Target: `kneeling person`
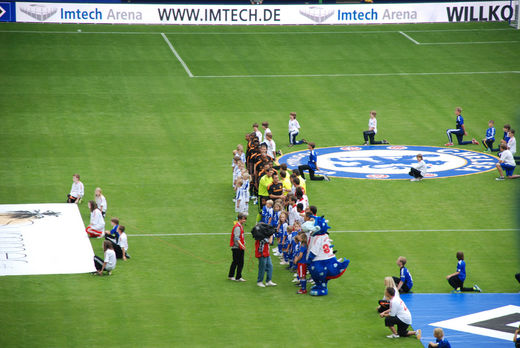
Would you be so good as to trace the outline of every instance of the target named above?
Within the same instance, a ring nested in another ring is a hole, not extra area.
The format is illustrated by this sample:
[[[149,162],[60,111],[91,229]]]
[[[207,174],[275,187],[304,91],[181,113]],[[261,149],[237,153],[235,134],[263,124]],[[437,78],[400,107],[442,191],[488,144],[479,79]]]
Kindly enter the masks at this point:
[[[401,298],[397,296],[394,288],[388,287],[385,293],[385,297],[390,300],[390,308],[382,313],[380,314],[381,318],[385,317],[385,325],[389,328],[392,333],[388,338],[393,338],[415,336],[419,339],[421,338],[421,330],[413,331],[408,331],[408,327],[412,324],[412,317],[410,312]],[[395,325],[397,325],[397,330],[396,332]]]

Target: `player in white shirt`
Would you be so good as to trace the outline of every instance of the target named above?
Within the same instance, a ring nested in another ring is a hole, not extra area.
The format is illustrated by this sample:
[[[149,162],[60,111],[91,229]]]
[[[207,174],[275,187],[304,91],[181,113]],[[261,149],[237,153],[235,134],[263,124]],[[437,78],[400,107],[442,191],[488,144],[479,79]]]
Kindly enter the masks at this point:
[[[370,143],[371,145],[378,144],[388,144],[388,141],[384,139],[381,141],[375,141],[374,138],[377,133],[377,126],[376,111],[371,111],[370,113],[370,117],[368,125],[369,129],[368,130],[363,132],[364,142],[363,146],[364,145],[368,145],[369,144],[369,140],[370,138]]]
[[[290,115],[290,119],[288,124],[289,142],[289,147],[293,147],[292,146],[301,144],[306,143],[306,140],[304,139],[298,141],[297,142],[296,137],[299,133],[300,128],[301,128],[299,123],[296,119],[296,113],[291,111]]]
[[[270,132],[265,134],[265,140],[264,142],[267,146],[267,154],[274,160],[276,157],[276,145],[272,137],[272,135]]]
[[[258,127],[259,127],[258,123],[255,123],[252,125],[253,131],[258,139],[259,143],[262,143],[262,133],[259,131]]]
[[[105,217],[107,209],[107,202],[105,197],[102,193],[102,189],[98,187],[95,191],[95,200],[98,207],[101,211],[104,218]]]
[[[78,174],[74,174],[73,177],[73,183],[71,187],[70,193],[68,195],[67,203],[79,203],[79,202],[84,195],[84,186],[82,182],[80,180],[80,175]]]
[[[504,180],[504,171],[505,171],[507,179],[516,179],[520,177],[520,175],[513,175],[516,165],[514,157],[511,151],[507,147],[507,145],[502,143],[500,146],[500,158],[499,163],[495,164],[500,176],[495,180]]]
[[[118,228],[119,236],[118,245],[120,246],[122,253],[122,257],[124,261],[128,260],[126,259],[131,257],[128,254],[128,240],[127,235],[125,232],[125,226],[119,226]]]
[[[116,255],[111,242],[106,239],[103,244],[104,252],[104,259],[102,259],[97,256],[94,257],[94,263],[97,270],[98,275],[102,276],[104,271],[108,272],[108,275],[111,275],[111,270],[115,269],[117,260]]]
[[[266,140],[266,134],[271,133],[272,133],[269,127],[269,123],[267,121],[262,123],[262,127],[264,130],[264,135],[263,142],[267,141]],[[261,142],[262,144],[262,141]]]
[[[96,201],[89,201],[88,204],[91,213],[90,220],[90,224],[87,226],[86,231],[89,237],[94,237],[98,238],[103,236],[104,234],[105,222],[101,212],[97,207]]]
[[[509,150],[510,150],[512,154],[516,164],[518,164],[520,159],[520,156],[516,156],[516,144],[515,131],[516,130],[512,129],[508,132],[508,136],[510,137],[507,143],[507,146]]]
[[[425,175],[427,171],[427,165],[423,158],[422,154],[417,154],[416,159],[417,157],[417,163],[412,164],[411,169],[409,175],[414,177],[410,180],[412,181],[418,181],[422,180]]]
[[[392,287],[386,287],[385,298],[390,299],[390,308],[380,314],[381,318],[385,317],[385,325],[389,328],[392,333],[388,338],[394,338],[412,336],[416,336],[420,341],[421,335],[421,330],[412,331],[408,331],[408,327],[412,324],[412,318],[411,314],[403,300],[398,296],[396,296],[396,290]],[[396,332],[395,325],[398,327]]]

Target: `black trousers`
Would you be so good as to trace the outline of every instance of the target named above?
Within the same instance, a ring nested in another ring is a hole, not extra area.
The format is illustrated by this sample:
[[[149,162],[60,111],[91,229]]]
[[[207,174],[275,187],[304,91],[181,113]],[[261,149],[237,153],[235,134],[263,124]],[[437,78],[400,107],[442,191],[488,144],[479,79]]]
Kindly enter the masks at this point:
[[[100,271],[102,269],[104,262],[104,260],[97,256],[94,256],[94,263],[97,270]]]
[[[520,283],[520,273],[517,273],[515,276],[516,280]]]
[[[471,287],[472,288],[464,288],[463,285],[464,282],[459,279],[458,275],[456,275],[451,277],[448,280],[449,284],[455,289],[460,288],[461,291],[464,292],[472,292],[475,290]]]
[[[69,193],[67,196],[67,203],[75,203],[77,199],[78,198],[71,196]]]
[[[406,284],[404,282],[401,287],[399,292],[402,293],[408,293],[410,290]],[[399,277],[393,277],[393,279],[396,285],[398,285],[401,280]]]
[[[420,171],[415,168],[412,167],[409,173],[409,175],[414,177],[415,178],[423,178],[423,176],[422,176]]]
[[[398,317],[394,316],[389,316],[385,318],[385,326],[390,327],[397,325],[397,332],[400,337],[404,337],[408,336],[408,330],[409,324],[407,324],[400,320]]]
[[[372,130],[370,131],[364,131],[363,133],[364,141],[367,142],[369,141],[369,137],[370,139],[370,144],[381,144],[384,142],[380,141],[375,141],[374,138],[376,133]]]
[[[229,272],[228,277],[235,277],[235,279],[239,279],[242,278],[242,271],[244,263],[244,250],[240,249],[231,249],[232,251],[233,260],[231,264]],[[236,271],[236,277],[235,274],[235,269]]]
[[[498,149],[494,149],[493,146],[494,140],[490,139],[484,139],[486,140],[482,140],[482,143],[486,149],[488,149],[492,151],[498,151]]]
[[[304,170],[308,170],[309,171],[310,179],[313,180],[317,181],[324,180],[324,177],[322,176],[315,176],[315,171],[308,165],[301,165],[297,167],[303,179],[305,180],[304,171]]]

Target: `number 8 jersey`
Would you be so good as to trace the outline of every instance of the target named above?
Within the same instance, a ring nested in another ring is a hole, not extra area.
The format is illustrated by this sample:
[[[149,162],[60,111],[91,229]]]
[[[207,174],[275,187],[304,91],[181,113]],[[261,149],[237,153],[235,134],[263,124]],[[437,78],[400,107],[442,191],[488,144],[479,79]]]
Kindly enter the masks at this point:
[[[318,235],[312,236],[309,245],[309,252],[315,255],[314,261],[327,260],[332,258],[336,255],[334,255],[328,234]]]

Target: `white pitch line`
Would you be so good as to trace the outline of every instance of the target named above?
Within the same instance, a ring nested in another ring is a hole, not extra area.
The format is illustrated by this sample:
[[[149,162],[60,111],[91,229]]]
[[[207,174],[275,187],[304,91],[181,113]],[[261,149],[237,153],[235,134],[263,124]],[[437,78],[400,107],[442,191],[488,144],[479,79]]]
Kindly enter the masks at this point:
[[[431,229],[417,230],[411,229],[409,230],[348,230],[330,231],[330,233],[391,233],[398,232],[396,233],[411,232],[503,232],[520,231],[520,229]],[[190,236],[208,236],[229,235],[229,233],[215,232],[211,233],[175,233],[153,234],[129,234],[130,237],[167,237]]]
[[[414,44],[418,45],[422,44],[421,43],[412,38],[412,37],[401,31],[398,32],[409,40],[413,42]]]
[[[479,44],[495,44],[514,43],[519,43],[520,41],[482,41],[478,42],[476,41],[474,42],[443,42],[425,43],[421,42],[420,45],[460,45]]]
[[[170,41],[169,40],[164,33],[161,33],[161,35],[165,41],[168,45],[171,51],[172,51],[179,61],[190,78],[193,78],[194,76],[186,64],[177,52]]]
[[[340,74],[296,74],[292,75],[288,74],[282,74],[278,75],[274,74],[268,75],[205,75],[193,76],[196,78],[279,78],[302,77],[367,77],[374,76],[372,77],[385,76],[424,76],[447,75],[470,75],[493,74],[519,74],[520,71],[493,71],[481,72],[469,71],[467,72],[435,72],[413,73],[362,73]]]

